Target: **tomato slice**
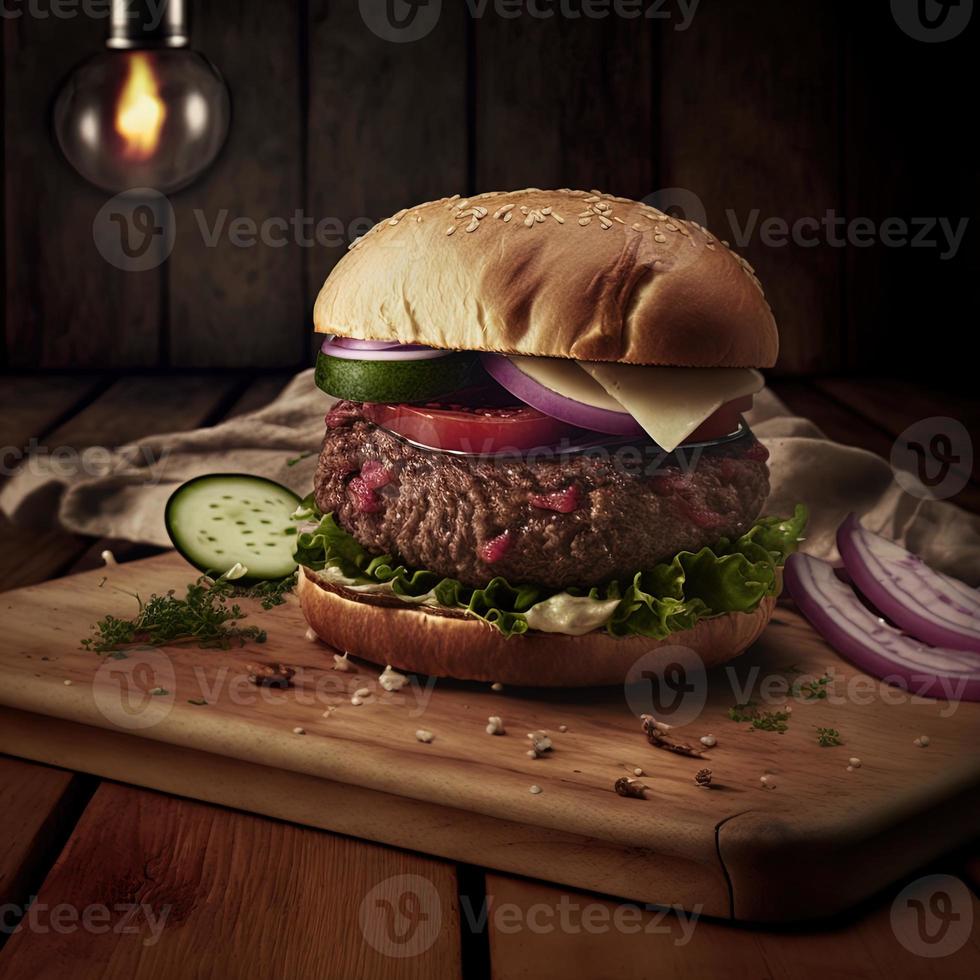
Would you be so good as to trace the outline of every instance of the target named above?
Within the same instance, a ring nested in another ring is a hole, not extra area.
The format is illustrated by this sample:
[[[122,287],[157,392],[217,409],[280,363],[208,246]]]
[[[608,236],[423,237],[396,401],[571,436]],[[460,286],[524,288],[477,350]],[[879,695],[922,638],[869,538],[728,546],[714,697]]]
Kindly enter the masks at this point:
[[[364,416],[376,424],[407,439],[437,450],[450,450],[476,454],[511,452],[525,452],[555,446],[565,437],[580,431],[527,406],[475,407],[459,404],[445,405],[434,403],[424,405],[365,403],[363,407]]]
[[[580,443],[584,431],[522,404],[503,404],[498,390],[480,388],[457,393],[455,402],[431,402],[424,405],[397,403],[364,403],[362,409],[365,417],[376,424],[411,441],[436,450],[458,451],[472,454],[521,453],[558,446],[563,440]],[[749,395],[724,404],[685,440],[685,444],[695,442],[710,442],[729,435],[738,429],[741,414],[751,408],[753,398]]]
[[[750,410],[753,402],[753,395],[748,395],[733,400],[723,405],[688,436],[684,443],[703,442],[709,442],[720,439],[736,431],[739,427],[741,414]]]

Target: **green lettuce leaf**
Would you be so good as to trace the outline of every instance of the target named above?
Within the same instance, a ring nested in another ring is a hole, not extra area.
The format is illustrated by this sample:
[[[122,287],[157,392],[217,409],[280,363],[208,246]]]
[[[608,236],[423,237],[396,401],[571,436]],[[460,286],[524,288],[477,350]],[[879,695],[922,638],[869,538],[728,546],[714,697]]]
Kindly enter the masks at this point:
[[[798,504],[792,518],[763,517],[738,539],[724,539],[697,552],[680,552],[670,561],[637,573],[629,583],[614,582],[588,590],[567,589],[573,595],[588,596],[599,601],[620,600],[604,628],[614,636],[639,635],[660,639],[692,627],[702,618],[736,611],[751,612],[765,596],[777,594],[779,584],[778,570],[797,546],[807,523],[807,508]],[[512,585],[500,576],[479,589],[429,571],[408,569],[392,556],[372,556],[328,514],[320,515],[307,499],[304,503],[318,526],[297,535],[296,562],[317,571],[331,566],[358,584],[389,584],[396,596],[419,597],[432,593],[441,605],[474,613],[508,636],[524,633],[529,628],[524,614],[535,604],[556,594],[557,590],[527,585]]]

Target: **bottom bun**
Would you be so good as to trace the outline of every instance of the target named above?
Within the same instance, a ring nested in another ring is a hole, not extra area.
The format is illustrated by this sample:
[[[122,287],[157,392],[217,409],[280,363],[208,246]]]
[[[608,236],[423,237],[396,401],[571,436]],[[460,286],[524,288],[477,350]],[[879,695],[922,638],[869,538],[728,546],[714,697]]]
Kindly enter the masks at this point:
[[[776,597],[766,597],[752,613],[728,613],[699,621],[692,629],[674,633],[662,640],[639,636],[617,637],[600,630],[577,636],[532,631],[509,639],[480,618],[453,610],[409,605],[394,597],[359,594],[324,580],[307,568],[301,568],[298,583],[299,600],[306,620],[321,640],[338,650],[375,663],[430,676],[540,687],[578,687],[622,684],[636,661],[651,651],[662,651],[665,663],[677,657],[670,648],[683,647],[695,652],[708,668],[721,664],[740,654],[759,637],[772,616]],[[656,669],[657,659],[643,663],[644,670]]]

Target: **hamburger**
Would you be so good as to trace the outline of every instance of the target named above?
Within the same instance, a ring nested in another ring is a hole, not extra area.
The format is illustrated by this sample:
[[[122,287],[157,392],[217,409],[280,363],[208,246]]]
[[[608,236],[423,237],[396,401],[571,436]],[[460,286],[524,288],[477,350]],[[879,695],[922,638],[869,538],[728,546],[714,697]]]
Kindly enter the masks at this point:
[[[742,418],[778,353],[777,327],[752,267],[702,227],[639,202],[596,192],[528,189],[438,200],[400,211],[355,242],[324,283],[314,306],[315,329],[326,336],[317,359],[316,382],[330,398],[312,494],[302,504],[307,526],[298,536],[299,594],[306,621],[325,643],[367,660],[430,675],[525,685],[574,686],[621,683],[640,655],[683,645],[711,666],[741,653],[765,629],[779,591],[781,565],[800,537],[806,514],[760,518],[769,492],[768,454]]]

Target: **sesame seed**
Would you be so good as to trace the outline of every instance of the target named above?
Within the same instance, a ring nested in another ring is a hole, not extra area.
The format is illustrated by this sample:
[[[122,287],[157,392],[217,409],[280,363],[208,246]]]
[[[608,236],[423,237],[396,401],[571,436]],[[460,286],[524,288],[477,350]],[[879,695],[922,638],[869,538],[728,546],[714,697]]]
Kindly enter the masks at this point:
[[[612,226],[612,222],[607,218],[602,215],[599,216],[599,221],[601,225],[604,229],[608,229]]]
[[[541,214],[546,215],[550,215],[552,212],[552,208],[553,207],[549,206],[541,209]]]
[[[539,795],[542,793],[542,789],[538,784],[534,784],[530,786],[529,792],[533,795]]]
[[[559,214],[554,211],[551,215],[557,223],[561,224],[565,224],[565,219]]]
[[[483,218],[488,214],[488,210],[482,206],[477,206],[472,210],[478,218]]]
[[[654,237],[655,241],[659,243],[665,243],[668,239],[661,233],[657,233]]]
[[[398,224],[399,220],[398,218],[392,217],[394,218],[389,219],[388,224],[389,226],[393,226]]]
[[[638,223],[633,223],[631,226],[632,229],[639,232],[643,231],[643,227]]]
[[[504,204],[494,212],[493,216],[495,219],[501,217],[509,212],[514,209],[515,205],[513,204]]]
[[[466,232],[471,233],[476,230],[479,226],[479,220],[474,216],[466,227]]]
[[[582,218],[583,217],[591,217],[593,213],[591,209],[586,209],[578,214],[578,217]]]
[[[536,220],[535,216],[532,214],[528,214],[524,221],[524,225],[527,227],[530,227],[534,225]]]
[[[508,211],[503,217],[503,220],[505,223],[510,221],[513,217],[512,213]]]
[[[451,225],[453,226],[448,227],[446,231],[446,236],[450,236],[454,234],[456,230],[456,225]]]
[[[625,220],[617,216],[613,216],[613,220],[622,224],[625,224]]]
[[[580,226],[588,226],[591,222],[591,218],[580,217],[578,221]]]

